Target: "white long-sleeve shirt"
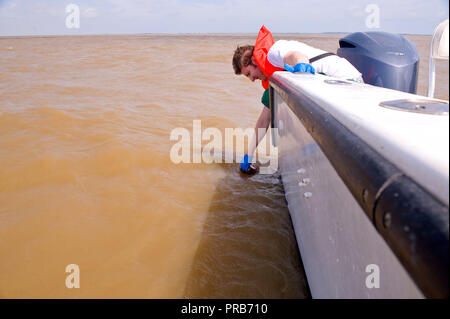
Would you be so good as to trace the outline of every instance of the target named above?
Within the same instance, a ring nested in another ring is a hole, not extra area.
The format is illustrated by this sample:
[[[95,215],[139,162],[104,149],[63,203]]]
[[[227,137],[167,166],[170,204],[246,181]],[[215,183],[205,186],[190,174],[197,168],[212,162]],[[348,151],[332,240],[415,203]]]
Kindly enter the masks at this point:
[[[361,79],[361,73],[349,62],[347,60],[336,55],[331,55],[311,63],[317,73],[321,72],[329,76],[344,79]],[[304,43],[296,41],[280,40],[273,44],[268,53],[268,61],[275,67],[284,68],[284,58],[287,53],[291,51],[296,51],[301,53],[310,59],[316,56],[326,53],[325,51],[312,47]]]

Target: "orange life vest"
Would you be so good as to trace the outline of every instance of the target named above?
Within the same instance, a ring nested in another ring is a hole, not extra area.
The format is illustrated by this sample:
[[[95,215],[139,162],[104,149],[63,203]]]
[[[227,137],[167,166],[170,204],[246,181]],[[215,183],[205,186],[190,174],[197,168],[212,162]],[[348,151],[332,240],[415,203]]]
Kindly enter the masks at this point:
[[[268,89],[269,85],[269,79],[272,74],[277,71],[283,71],[284,69],[273,66],[268,60],[267,57],[268,53],[274,42],[271,32],[263,25],[260,30],[254,47],[253,56],[258,66],[267,78],[265,81],[262,81],[262,85],[264,89]]]

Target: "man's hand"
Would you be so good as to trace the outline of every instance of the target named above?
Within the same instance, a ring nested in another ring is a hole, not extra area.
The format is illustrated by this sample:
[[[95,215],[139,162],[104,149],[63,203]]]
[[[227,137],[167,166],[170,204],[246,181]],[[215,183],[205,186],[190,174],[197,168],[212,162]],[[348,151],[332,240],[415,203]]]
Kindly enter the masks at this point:
[[[285,70],[293,73],[295,72],[310,73],[315,74],[315,70],[313,66],[311,64],[305,63],[298,63],[293,67],[287,64],[284,65]]]
[[[247,174],[253,174],[257,172],[257,168],[252,164],[252,156],[250,156],[247,154],[246,153],[240,163],[240,167],[241,171]]]

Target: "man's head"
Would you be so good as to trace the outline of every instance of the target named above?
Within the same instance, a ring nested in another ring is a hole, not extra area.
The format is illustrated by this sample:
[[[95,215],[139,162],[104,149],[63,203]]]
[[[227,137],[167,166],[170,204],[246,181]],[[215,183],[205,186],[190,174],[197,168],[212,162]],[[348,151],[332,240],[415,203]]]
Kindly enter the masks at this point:
[[[266,80],[266,76],[264,74],[258,66],[253,56],[254,46],[247,45],[245,46],[238,46],[234,53],[232,62],[234,70],[236,75],[242,74],[248,77],[252,81],[258,79],[263,81]]]

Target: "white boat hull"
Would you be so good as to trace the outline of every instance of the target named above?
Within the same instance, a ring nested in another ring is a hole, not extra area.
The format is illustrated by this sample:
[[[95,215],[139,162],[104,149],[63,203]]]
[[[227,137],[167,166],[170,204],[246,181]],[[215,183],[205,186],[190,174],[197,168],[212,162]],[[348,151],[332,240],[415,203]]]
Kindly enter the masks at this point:
[[[278,84],[272,92],[273,98],[273,122],[278,131],[278,142],[279,166],[291,217],[312,297],[317,298],[423,298],[424,294],[386,242],[362,208],[360,204],[344,182],[327,156],[310,133],[314,130],[314,126],[305,127],[299,117],[280,95],[280,83],[291,81],[290,85],[298,88],[298,95],[313,93],[307,98],[314,100],[314,94],[327,95],[328,86],[323,83],[325,77],[313,79],[322,82],[313,84],[311,78],[306,76],[292,80],[292,76],[279,72],[274,76]],[[352,120],[355,126],[364,125],[364,119],[358,119],[357,114],[349,112],[346,125],[354,133],[370,143],[371,138],[359,128],[352,130]],[[448,165],[443,174],[437,182],[448,181]],[[327,110],[327,98],[323,98],[317,103]],[[358,84],[355,89],[360,89],[370,90],[367,85]],[[443,151],[448,163],[448,146]],[[339,106],[331,105],[334,98],[330,96],[330,108]],[[406,169],[410,169],[412,163],[405,163]],[[385,99],[391,98],[392,90],[388,93]],[[448,215],[447,217],[447,244],[448,250]],[[347,94],[352,94],[347,87]]]

